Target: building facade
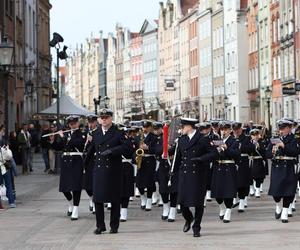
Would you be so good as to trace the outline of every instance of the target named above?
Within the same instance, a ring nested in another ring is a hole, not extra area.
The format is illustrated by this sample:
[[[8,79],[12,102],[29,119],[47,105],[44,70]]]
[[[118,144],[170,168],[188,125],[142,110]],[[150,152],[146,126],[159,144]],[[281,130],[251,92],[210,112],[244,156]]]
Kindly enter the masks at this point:
[[[200,121],[205,121],[210,120],[214,116],[213,113],[214,109],[213,104],[214,103],[213,98],[212,71],[213,68],[212,65],[212,10],[211,1],[205,0],[200,1],[198,14],[199,30],[199,42],[198,46],[199,50],[199,64],[200,86]]]
[[[246,18],[247,1],[234,1],[226,0],[223,1],[224,7],[224,44],[225,66],[225,94],[228,98],[228,102],[226,106],[226,119],[233,120],[239,120],[240,122],[244,122],[248,121],[249,105],[247,93],[248,85],[248,44],[247,27],[245,26]]]
[[[146,19],[144,22],[142,27],[140,31],[140,34],[142,38],[143,54],[143,86],[144,84],[143,93],[143,99],[145,104],[146,114],[151,116],[151,118],[157,118],[159,108],[158,101],[158,93],[159,95],[158,86],[158,77],[157,54],[158,44],[157,27],[157,23],[158,22]]]

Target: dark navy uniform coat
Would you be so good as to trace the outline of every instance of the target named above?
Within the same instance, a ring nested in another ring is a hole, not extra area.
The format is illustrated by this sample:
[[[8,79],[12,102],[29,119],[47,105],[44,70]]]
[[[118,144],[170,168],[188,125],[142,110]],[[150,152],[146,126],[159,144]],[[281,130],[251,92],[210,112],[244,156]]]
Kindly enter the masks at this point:
[[[227,149],[220,152],[218,160],[232,160],[236,163],[222,164],[217,164],[213,166],[212,182],[211,187],[211,196],[215,198],[235,198],[237,191],[237,167],[236,162],[240,161],[240,155],[239,142],[231,135],[226,141]]]
[[[136,180],[136,184],[138,188],[150,188],[155,191],[155,176],[156,164],[155,151],[157,138],[154,134],[150,132],[144,140],[144,142],[149,148],[148,150],[144,150],[144,153],[149,155],[153,155],[154,156],[147,157],[143,157],[141,167],[137,172]],[[138,146],[140,144],[139,142],[139,138],[138,136],[137,142]]]
[[[73,156],[67,155],[62,154],[61,169],[60,175],[59,192],[82,191],[83,171],[83,160],[82,156],[78,155]],[[53,146],[57,150],[63,150],[63,152],[83,152],[84,147],[86,139],[86,134],[79,129],[72,132],[66,133],[64,134],[64,138],[57,136]]]
[[[177,155],[181,159],[181,163],[179,172],[178,195],[178,203],[186,207],[195,207],[202,206],[204,202],[204,198],[206,194],[207,176],[209,165],[217,156],[217,152],[215,148],[211,145],[208,137],[204,137],[198,130],[194,135],[190,141],[189,137],[187,135],[183,135],[179,140]],[[192,161],[191,158],[197,158],[199,157],[202,159],[199,161]]]
[[[124,132],[120,130],[113,124],[107,132],[103,136],[103,132],[100,125],[99,128],[93,135],[92,144],[87,154],[86,159],[87,162],[95,157],[95,163],[93,173],[93,199],[95,203],[114,202],[119,202],[121,197],[122,175],[122,155],[126,155],[132,153],[132,147],[129,139],[125,136]],[[100,154],[107,150],[111,150],[111,154],[104,156]]]
[[[274,146],[270,143],[267,149],[267,157],[272,159],[271,175],[270,186],[268,194],[277,197],[294,196],[296,191],[297,185],[297,174],[295,170],[297,165],[297,160],[278,160],[274,159],[272,153],[272,148]],[[293,134],[290,134],[285,137],[282,140],[284,144],[284,148],[279,148],[277,152],[276,156],[284,156],[293,157],[297,158],[299,151],[299,147],[297,142]]]

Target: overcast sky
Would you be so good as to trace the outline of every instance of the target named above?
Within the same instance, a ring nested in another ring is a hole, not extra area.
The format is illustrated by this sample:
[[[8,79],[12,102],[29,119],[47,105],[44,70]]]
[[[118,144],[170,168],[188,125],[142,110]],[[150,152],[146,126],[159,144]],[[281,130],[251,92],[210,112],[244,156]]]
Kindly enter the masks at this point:
[[[59,33],[65,38],[65,45],[75,47],[78,42],[78,44],[83,43],[86,37],[90,37],[92,31],[94,35],[98,34],[99,30],[103,30],[105,36],[109,32],[114,32],[116,23],[119,22],[125,27],[129,27],[132,32],[139,32],[145,18],[154,19],[158,19],[159,7],[159,2],[164,0],[50,0],[52,7],[50,12],[51,24],[51,33],[55,31]]]

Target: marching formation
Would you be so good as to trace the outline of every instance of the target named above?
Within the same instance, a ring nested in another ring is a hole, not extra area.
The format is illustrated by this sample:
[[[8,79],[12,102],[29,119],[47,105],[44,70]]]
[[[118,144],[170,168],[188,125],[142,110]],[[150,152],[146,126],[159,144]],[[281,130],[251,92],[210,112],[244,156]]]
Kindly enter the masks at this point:
[[[206,203],[215,199],[219,207],[219,219],[225,223],[230,223],[232,210],[236,207],[239,213],[245,212],[248,205],[248,195],[260,198],[263,181],[270,172],[270,185],[268,193],[275,201],[275,218],[286,224],[295,209],[296,194],[299,177],[300,129],[297,122],[286,117],[278,121],[276,133],[272,136],[264,126],[252,124],[248,126],[237,121],[216,120],[200,123],[197,119],[181,117],[163,123],[146,120],[131,122],[128,126],[113,123],[113,111],[109,109],[101,109],[99,116],[93,115],[88,117],[88,125],[85,130],[80,126],[79,117],[71,116],[67,118],[68,129],[45,135],[54,149],[61,152],[61,167],[59,191],[63,193],[68,203],[67,215],[73,220],[78,220],[81,193],[84,188],[90,198],[89,207],[96,216],[96,227],[95,234],[101,234],[106,231],[103,212],[106,206],[110,211],[110,233],[118,233],[120,223],[128,220],[127,212],[130,201],[134,196],[140,197],[140,208],[148,213],[155,203],[162,207],[161,219],[168,222],[175,222],[177,213],[181,213],[185,221],[183,232],[187,232],[192,228],[194,237],[200,237],[202,217]]]

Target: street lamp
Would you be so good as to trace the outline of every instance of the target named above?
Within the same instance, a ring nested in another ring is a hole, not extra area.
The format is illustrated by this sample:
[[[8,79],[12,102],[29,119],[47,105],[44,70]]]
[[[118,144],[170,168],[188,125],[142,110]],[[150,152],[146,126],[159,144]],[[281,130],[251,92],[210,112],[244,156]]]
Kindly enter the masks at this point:
[[[5,102],[5,119],[4,123],[5,129],[5,136],[6,140],[8,140],[9,126],[8,115],[9,117],[8,104],[9,106],[8,93],[8,83],[10,68],[12,63],[14,47],[8,43],[7,39],[4,38],[1,44],[0,45],[0,72],[3,78],[3,86]]]
[[[95,115],[97,115],[97,106],[99,105],[100,107],[101,96],[99,96],[97,100],[96,98],[93,99],[94,103],[95,111]]]
[[[66,51],[68,47],[66,46],[64,46],[62,51],[58,51],[60,50],[60,43],[64,41],[63,37],[59,34],[55,32],[54,31],[52,40],[49,42],[49,46],[55,48],[56,50],[56,54],[57,60],[56,69],[57,79],[56,84],[57,96],[56,94],[57,102],[57,126],[59,126],[60,105],[60,96],[59,91],[60,93],[59,84],[59,59],[64,60],[68,58]]]
[[[229,96],[225,95],[224,100],[224,119],[228,119],[227,116],[227,109],[229,105],[228,101],[229,101],[228,97]]]
[[[105,108],[108,108],[109,103],[110,99],[108,96],[105,96],[104,98],[104,102]]]
[[[268,113],[268,125],[270,136],[272,133],[271,128],[270,113],[270,104],[272,91],[269,87],[268,85],[267,88],[265,90],[265,95],[267,103]]]

